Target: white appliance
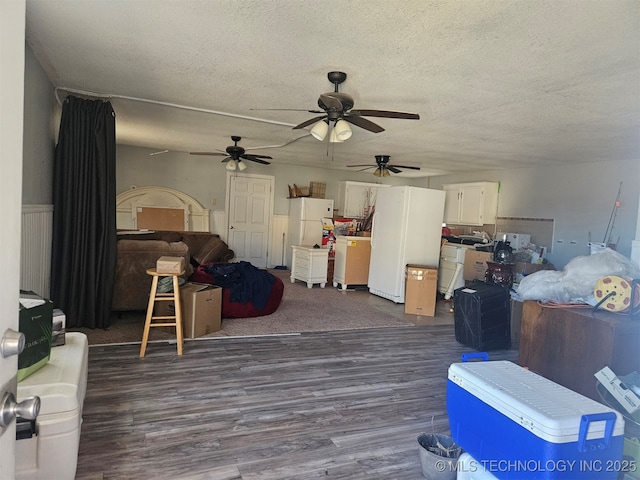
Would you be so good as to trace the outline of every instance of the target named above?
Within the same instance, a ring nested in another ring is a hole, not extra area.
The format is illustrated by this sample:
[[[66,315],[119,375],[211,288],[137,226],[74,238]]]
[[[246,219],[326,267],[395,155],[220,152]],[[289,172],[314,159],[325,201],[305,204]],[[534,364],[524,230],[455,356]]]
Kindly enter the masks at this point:
[[[371,255],[368,282],[369,292],[397,303],[405,303],[405,273],[407,264],[427,266],[437,266],[439,262],[445,195],[445,191],[408,186],[394,186],[378,190],[371,237]]]
[[[514,251],[518,251],[523,249],[530,243],[531,237],[529,234],[515,233],[508,233],[498,232],[494,238],[498,241],[506,241],[510,242],[510,246]]]
[[[333,213],[334,199],[320,199],[308,197],[290,198],[289,211],[287,262],[287,266],[291,268],[292,246],[307,246],[322,245],[323,223],[322,218],[333,218]]]
[[[445,296],[446,301],[451,298],[452,294],[455,289],[463,287],[465,284],[462,273],[464,265],[466,251],[475,248],[470,245],[447,243],[441,247],[438,277],[438,291]]]

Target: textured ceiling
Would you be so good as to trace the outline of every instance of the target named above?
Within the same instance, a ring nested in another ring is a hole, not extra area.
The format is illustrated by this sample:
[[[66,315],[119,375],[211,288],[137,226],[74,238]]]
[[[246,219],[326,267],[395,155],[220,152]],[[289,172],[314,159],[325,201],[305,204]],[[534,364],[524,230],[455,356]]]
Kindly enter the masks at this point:
[[[374,163],[374,154],[389,154],[394,163],[419,166],[423,175],[535,165],[552,165],[640,158],[640,2],[636,0],[517,1],[271,0],[27,0],[27,42],[57,88],[108,94],[117,114],[118,143],[185,152],[222,149],[231,144],[230,135],[240,135],[245,148],[283,144],[309,132],[290,128],[316,115],[318,95],[334,90],[326,73],[337,69],[349,75],[339,90],[353,96],[356,109],[381,109],[417,112],[419,121],[367,117],[386,129],[377,135],[354,126],[352,139],[330,146],[308,136],[282,147],[261,152],[273,156],[276,163],[344,168],[348,164]]]

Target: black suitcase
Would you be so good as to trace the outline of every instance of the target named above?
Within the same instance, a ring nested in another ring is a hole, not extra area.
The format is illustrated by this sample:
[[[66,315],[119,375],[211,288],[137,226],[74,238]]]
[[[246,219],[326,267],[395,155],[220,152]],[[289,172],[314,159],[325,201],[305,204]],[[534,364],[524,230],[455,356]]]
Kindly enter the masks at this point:
[[[510,320],[510,294],[508,289],[501,285],[489,284],[481,282],[474,282],[465,287],[455,289],[453,298],[455,338],[460,343],[475,349],[484,351],[500,349],[509,349],[511,345]]]

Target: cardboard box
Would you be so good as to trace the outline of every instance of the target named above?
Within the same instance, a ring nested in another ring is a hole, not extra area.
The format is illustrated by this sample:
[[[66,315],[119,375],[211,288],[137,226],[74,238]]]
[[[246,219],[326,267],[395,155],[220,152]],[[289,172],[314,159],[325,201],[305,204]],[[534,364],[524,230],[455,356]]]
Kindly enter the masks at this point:
[[[432,317],[435,316],[437,289],[437,267],[414,265],[407,265],[406,270],[405,295],[405,313],[410,314],[428,316]]]
[[[19,297],[19,331],[25,335],[25,347],[18,356],[18,368],[17,381],[20,382],[47,364],[50,358],[52,334],[52,328],[53,304],[50,300],[42,298],[34,292],[21,290]]]
[[[161,256],[156,263],[156,270],[158,273],[171,274],[183,274],[185,267],[185,258],[181,257]]]
[[[538,271],[543,270],[555,270],[554,265],[550,263],[546,263],[540,264],[520,262],[515,262],[514,272],[515,274],[525,276]]]
[[[485,252],[473,250],[467,250],[465,253],[465,257],[463,273],[463,278],[465,281],[480,280],[484,281],[487,268],[486,262],[492,260],[493,256],[493,252]]]
[[[188,282],[181,286],[180,291],[183,322],[183,337],[188,338],[196,338],[220,330],[221,324],[222,288],[213,285]],[[176,314],[173,302],[157,302],[154,308],[154,316],[172,316]],[[174,332],[174,327],[166,327],[170,332]]]

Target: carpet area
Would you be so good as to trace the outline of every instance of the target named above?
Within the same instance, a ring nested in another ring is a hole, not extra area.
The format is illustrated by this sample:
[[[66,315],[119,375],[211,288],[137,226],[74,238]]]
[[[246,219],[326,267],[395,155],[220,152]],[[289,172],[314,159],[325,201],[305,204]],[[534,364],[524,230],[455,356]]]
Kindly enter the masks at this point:
[[[305,283],[297,281],[291,284],[289,270],[274,270],[269,271],[284,281],[284,291],[282,301],[277,311],[268,316],[222,320],[222,329],[206,337],[246,336],[359,329],[401,326],[412,326],[417,323],[403,313],[403,306],[375,296],[364,289],[343,291],[328,284],[324,289],[315,284],[310,290]],[[68,330],[84,332],[88,337],[90,345],[116,343],[141,342],[145,312],[124,312],[120,314],[114,313],[111,326],[106,329],[73,328]],[[175,339],[175,334],[167,329],[151,328],[150,341]],[[452,319],[444,318],[443,322],[447,323]]]

